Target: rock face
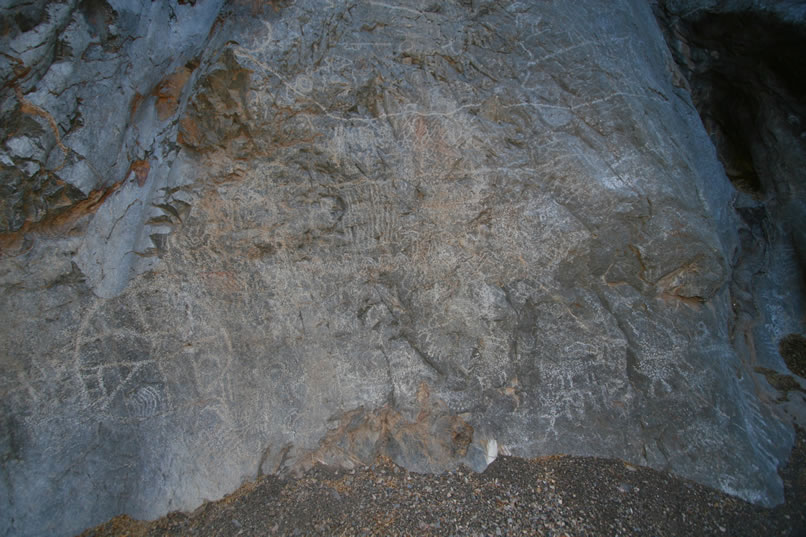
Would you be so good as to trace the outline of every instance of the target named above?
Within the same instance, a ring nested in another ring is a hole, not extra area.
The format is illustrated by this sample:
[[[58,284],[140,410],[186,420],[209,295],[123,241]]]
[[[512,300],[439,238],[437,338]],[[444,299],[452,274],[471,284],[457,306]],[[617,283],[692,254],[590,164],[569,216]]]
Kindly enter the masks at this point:
[[[776,375],[787,372],[779,361],[806,351],[803,329],[804,269],[806,265],[806,157],[806,77],[799,66],[806,37],[806,6],[801,2],[760,2],[732,1],[716,4],[671,0],[658,5],[658,15],[667,31],[667,40],[691,90],[692,96],[728,174],[737,191],[733,204],[743,223],[738,230],[741,247],[734,258],[731,290],[735,320],[732,336],[734,348],[776,387],[782,382]],[[786,394],[778,408],[797,422],[804,423],[803,387],[800,378],[791,385],[795,391]],[[797,374],[804,366],[788,360],[790,370]]]
[[[231,2],[97,2],[4,3],[2,49],[2,225],[0,357],[2,406],[0,528],[4,535],[68,535],[123,511],[145,519],[221,496],[257,474],[302,469],[317,461],[349,467],[385,454],[411,469],[436,472],[463,463],[481,471],[499,450],[523,457],[559,453],[607,456],[668,470],[768,506],[783,500],[776,467],[787,457],[804,399],[793,389],[782,403],[767,377],[788,374],[777,341],[802,342],[803,293],[797,217],[802,204],[803,134],[790,136],[782,165],[770,140],[754,139],[768,166],[753,168],[760,184],[790,184],[789,197],[751,195],[731,185],[694,105],[712,107],[692,80],[712,64],[694,60],[692,2],[655,6],[671,48],[649,4],[641,0],[566,2]],[[780,125],[780,109],[760,105],[770,125]],[[710,129],[729,169],[718,131]]]

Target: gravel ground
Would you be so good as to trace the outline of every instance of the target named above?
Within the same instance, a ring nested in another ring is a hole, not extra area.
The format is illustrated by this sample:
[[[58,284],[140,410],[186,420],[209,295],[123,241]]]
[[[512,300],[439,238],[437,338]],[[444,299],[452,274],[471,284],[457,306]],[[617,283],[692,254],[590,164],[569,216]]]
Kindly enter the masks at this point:
[[[763,509],[698,484],[646,468],[632,466],[621,461],[578,457],[551,457],[528,460],[501,456],[481,475],[465,469],[439,475],[413,474],[387,460],[379,460],[372,467],[349,471],[317,467],[298,479],[281,480],[270,475],[248,484],[222,500],[205,504],[191,514],[172,513],[155,522],[140,522],[123,515],[83,533],[82,537],[210,536],[315,535],[339,536],[366,535],[465,535],[618,536],[806,536],[806,435],[801,429],[789,465],[781,470],[786,489],[787,503],[774,509]]]

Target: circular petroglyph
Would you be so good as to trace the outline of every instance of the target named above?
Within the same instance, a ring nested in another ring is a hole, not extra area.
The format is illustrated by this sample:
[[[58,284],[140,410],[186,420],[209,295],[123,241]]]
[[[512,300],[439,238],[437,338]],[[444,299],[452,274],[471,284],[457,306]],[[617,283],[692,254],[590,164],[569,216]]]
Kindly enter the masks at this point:
[[[311,77],[307,75],[299,75],[294,82],[294,88],[296,92],[307,95],[313,90],[313,81]]]
[[[162,385],[146,385],[135,388],[129,393],[125,399],[126,410],[129,416],[137,418],[147,418],[156,415],[161,405],[162,395]]]
[[[119,420],[139,420],[172,411],[176,407],[200,398],[228,400],[230,395],[225,381],[231,355],[228,337],[211,321],[216,317],[195,301],[175,299],[168,304],[160,294],[139,294],[135,291],[111,300],[100,300],[84,315],[75,340],[73,366],[87,405],[100,415]]]

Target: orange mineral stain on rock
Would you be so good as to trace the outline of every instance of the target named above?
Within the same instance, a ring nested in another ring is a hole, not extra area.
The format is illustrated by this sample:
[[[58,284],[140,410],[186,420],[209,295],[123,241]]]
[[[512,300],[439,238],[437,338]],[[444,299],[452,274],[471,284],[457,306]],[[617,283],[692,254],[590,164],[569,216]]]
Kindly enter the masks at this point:
[[[33,232],[44,234],[62,234],[69,230],[71,226],[83,217],[94,213],[106,199],[122,185],[121,180],[108,187],[91,191],[86,198],[60,210],[50,212],[41,220],[36,222],[26,221],[20,229],[14,232],[0,233],[0,255],[16,255],[24,243],[26,234]]]
[[[192,118],[185,116],[179,121],[179,131],[177,137],[177,142],[182,145],[191,147],[195,147],[201,144],[202,139],[200,130],[198,125]]]
[[[132,100],[130,107],[130,112],[129,116],[131,122],[132,121],[144,99],[144,96],[138,92],[136,92]]]
[[[136,160],[131,164],[127,177],[134,173],[138,186],[143,187],[148,177],[150,169],[150,163],[146,160]]]
[[[158,117],[162,122],[173,116],[178,107],[182,90],[189,79],[192,72],[188,67],[182,66],[166,78],[154,89],[153,94],[156,98],[156,106]]]
[[[28,101],[23,94],[19,86],[15,85],[14,88],[16,96],[20,106],[20,110],[22,113],[41,117],[46,120],[55,138],[56,143],[64,155],[70,155],[70,150],[63,144],[57,122],[48,111]]]

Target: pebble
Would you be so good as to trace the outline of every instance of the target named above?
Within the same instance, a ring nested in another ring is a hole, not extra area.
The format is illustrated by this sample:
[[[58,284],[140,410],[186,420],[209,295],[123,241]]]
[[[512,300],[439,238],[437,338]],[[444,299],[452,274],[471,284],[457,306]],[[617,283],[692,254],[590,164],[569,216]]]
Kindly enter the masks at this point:
[[[726,534],[749,537],[759,535],[800,535],[796,530],[806,528],[806,517],[798,505],[783,506],[775,510],[764,510],[713,490],[645,468],[628,469],[618,461],[573,457],[530,460],[501,456],[483,473],[459,472],[436,475],[414,474],[381,459],[372,469],[358,469],[347,474],[316,466],[301,478],[284,481],[270,475],[221,502],[209,504],[192,515],[173,514],[151,524],[148,531],[108,523],[111,530],[88,533],[84,537],[118,537],[135,534],[145,537],[162,537],[193,534],[205,537],[233,537],[246,534],[280,536],[318,535],[369,536],[421,535],[425,536],[476,535],[542,535],[590,537],[607,535],[669,537],[680,535],[720,536]]]

